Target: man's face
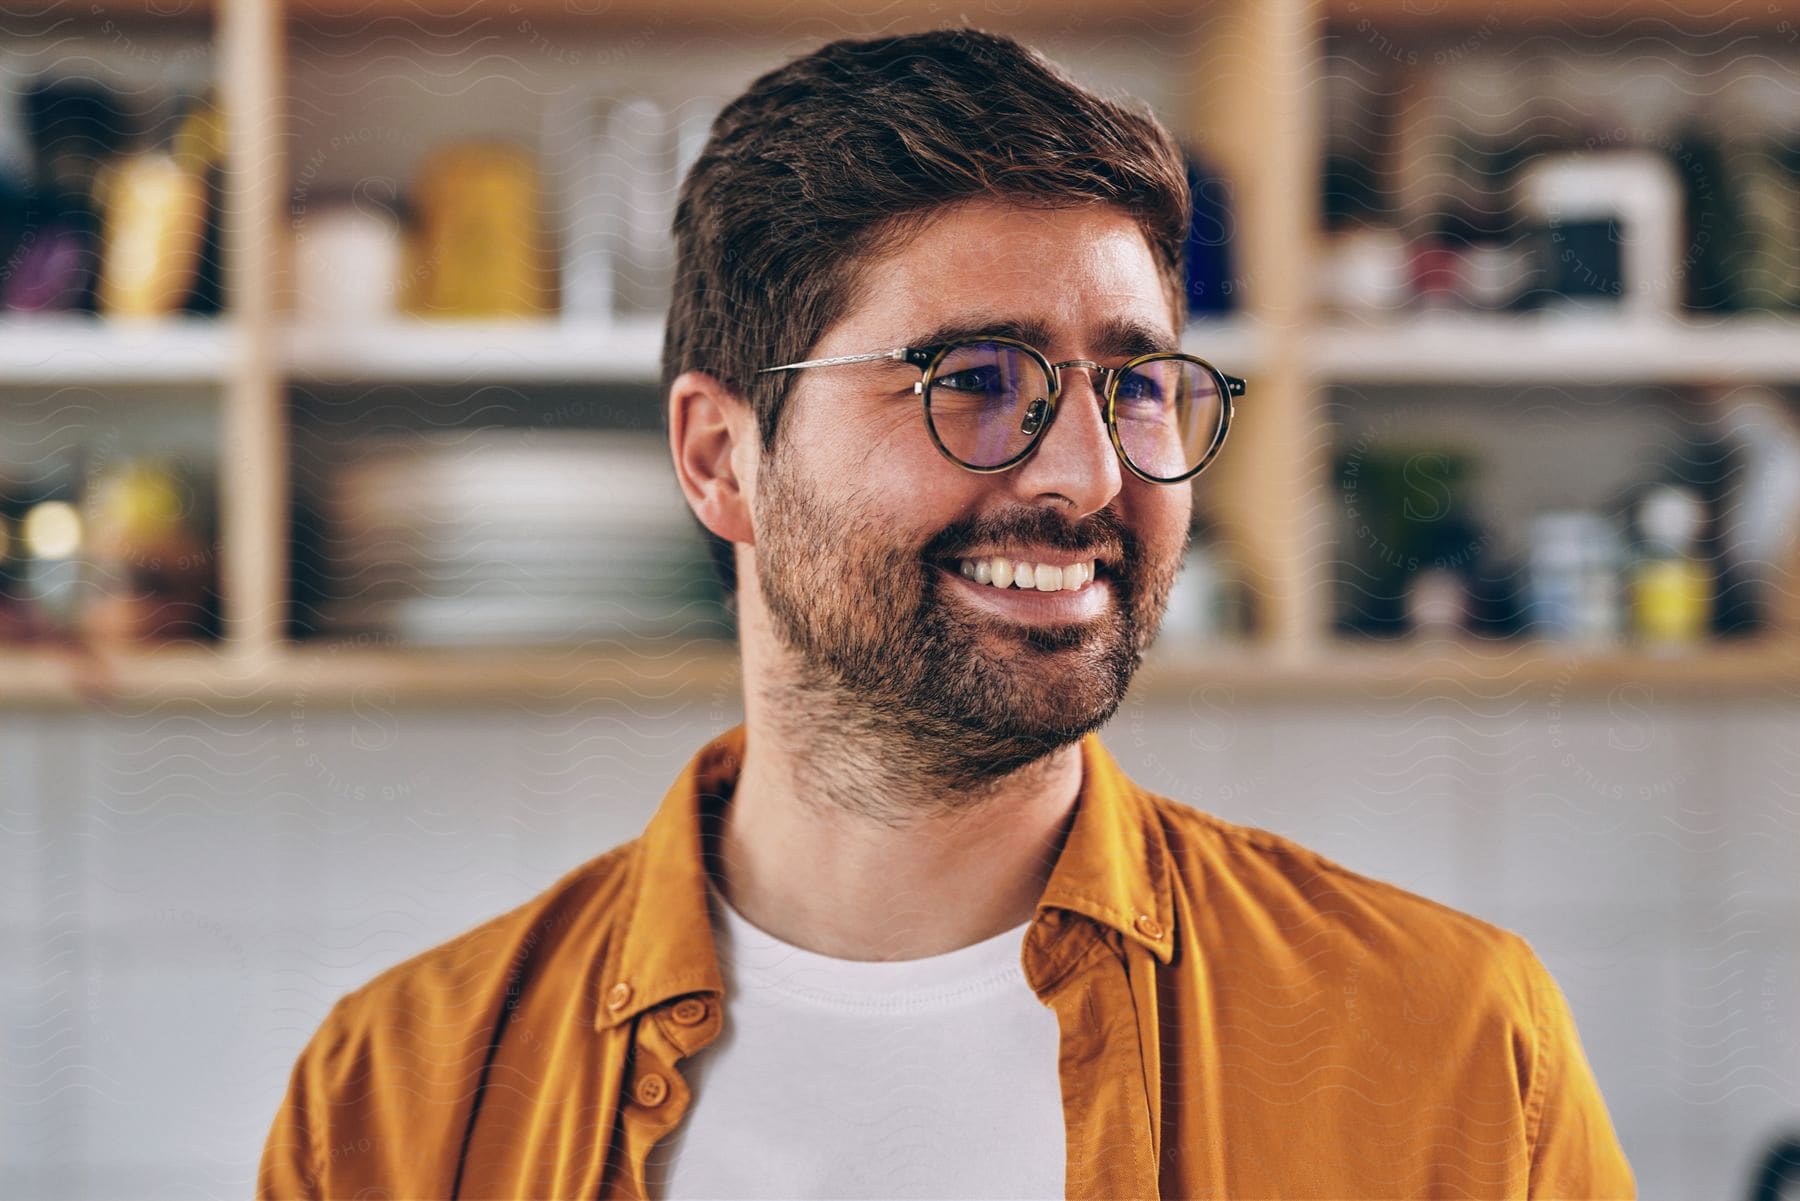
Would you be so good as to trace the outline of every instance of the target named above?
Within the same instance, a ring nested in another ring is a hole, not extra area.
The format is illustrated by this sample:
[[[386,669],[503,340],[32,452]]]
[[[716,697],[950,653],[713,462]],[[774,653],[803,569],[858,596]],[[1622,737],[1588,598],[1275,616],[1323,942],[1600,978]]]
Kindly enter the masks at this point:
[[[1055,420],[1029,459],[1004,473],[974,474],[943,457],[931,442],[914,388],[921,371],[905,363],[880,362],[803,370],[795,380],[776,446],[756,472],[754,574],[777,636],[798,653],[810,685],[832,689],[870,732],[902,730],[930,754],[922,767],[942,779],[978,782],[1016,769],[1102,725],[1115,711],[1160,620],[1186,545],[1191,505],[1190,485],[1151,485],[1129,474],[1111,446],[1091,371],[1067,367]],[[983,201],[946,209],[899,253],[868,266],[856,305],[805,357],[816,358],[928,343],[931,332],[951,327],[995,333],[1018,330],[1053,362],[1084,357],[1111,366],[1153,348],[1176,349],[1177,333],[1150,250],[1132,218],[1109,206],[1046,212]],[[1097,560],[1094,579],[1056,592],[981,584],[960,574],[959,560],[976,558],[1055,566],[1072,578]]]

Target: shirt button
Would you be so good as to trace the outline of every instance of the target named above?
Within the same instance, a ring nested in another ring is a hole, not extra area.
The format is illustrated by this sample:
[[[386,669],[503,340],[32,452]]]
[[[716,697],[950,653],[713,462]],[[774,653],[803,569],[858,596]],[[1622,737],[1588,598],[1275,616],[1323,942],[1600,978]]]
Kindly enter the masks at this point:
[[[647,1107],[654,1107],[659,1105],[667,1098],[669,1091],[668,1083],[662,1075],[651,1073],[642,1077],[637,1081],[634,1094],[637,1101]]]
[[[1135,923],[1136,927],[1144,936],[1153,940],[1160,940],[1165,933],[1163,925],[1148,913],[1138,916]]]
[[[614,984],[608,992],[607,1001],[609,1008],[616,1010],[622,1008],[630,1001],[632,994],[631,986],[627,982],[621,981]]]
[[[677,1023],[686,1026],[696,1025],[704,1021],[707,1015],[707,1005],[697,998],[686,998],[677,1002],[672,1011],[672,1016]]]

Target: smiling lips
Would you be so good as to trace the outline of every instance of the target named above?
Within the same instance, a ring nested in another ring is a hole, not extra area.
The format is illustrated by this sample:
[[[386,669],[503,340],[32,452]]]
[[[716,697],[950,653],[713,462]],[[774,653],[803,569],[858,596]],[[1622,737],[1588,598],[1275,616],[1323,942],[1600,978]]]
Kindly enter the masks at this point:
[[[1001,556],[958,559],[958,569],[961,575],[977,583],[1003,589],[1010,588],[1043,592],[1078,591],[1095,578],[1095,560],[1090,559],[1062,566],[1016,560]]]

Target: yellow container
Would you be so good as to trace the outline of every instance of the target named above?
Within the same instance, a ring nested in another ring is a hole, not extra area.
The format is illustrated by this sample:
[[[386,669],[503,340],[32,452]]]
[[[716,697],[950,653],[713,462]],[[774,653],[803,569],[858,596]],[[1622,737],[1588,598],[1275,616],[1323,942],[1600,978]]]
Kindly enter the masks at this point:
[[[1707,635],[1712,613],[1712,581],[1696,561],[1680,557],[1645,559],[1636,566],[1632,594],[1633,624],[1638,638],[1647,644],[1664,646],[1689,645],[1702,641]]]
[[[451,146],[432,153],[416,174],[411,200],[416,216],[408,243],[406,310],[423,317],[478,317],[537,316],[553,305],[550,260],[542,232],[540,197],[536,171],[529,157],[515,146],[480,141]]]
[[[167,154],[147,153],[125,157],[112,166],[106,189],[104,248],[98,294],[101,311],[114,317],[148,317],[178,311],[194,284],[204,237],[207,209],[205,178]]]

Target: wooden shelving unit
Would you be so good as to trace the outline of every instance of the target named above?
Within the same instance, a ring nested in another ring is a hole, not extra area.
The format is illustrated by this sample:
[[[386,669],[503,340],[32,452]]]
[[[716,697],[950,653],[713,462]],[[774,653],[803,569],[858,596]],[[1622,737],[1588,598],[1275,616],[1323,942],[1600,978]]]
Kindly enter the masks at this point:
[[[1691,6],[1668,2],[1409,5],[1398,0],[1212,0],[1192,8],[1132,0],[1096,12],[1075,0],[1032,0],[970,17],[1020,36],[1107,33],[1178,47],[1178,131],[1206,151],[1232,182],[1243,308],[1231,320],[1193,325],[1185,343],[1252,380],[1227,454],[1196,485],[1256,595],[1256,640],[1246,645],[1160,648],[1141,678],[1146,695],[1178,698],[1215,681],[1257,696],[1422,690],[1505,696],[1520,688],[1596,689],[1636,681],[1675,691],[1789,689],[1800,676],[1800,643],[1721,645],[1681,659],[1570,654],[1540,644],[1343,646],[1329,636],[1329,453],[1321,400],[1332,385],[1800,381],[1800,325],[1768,318],[1642,326],[1519,318],[1417,318],[1376,325],[1320,318],[1311,296],[1320,249],[1321,65],[1328,29],[1371,20],[1396,34],[1452,30],[1493,19],[1563,33],[1596,23],[1675,18]],[[290,384],[649,384],[656,378],[662,331],[655,320],[596,327],[561,321],[457,325],[402,321],[372,329],[295,326],[279,309],[290,175],[286,90],[293,56],[375,24],[424,22],[518,38],[521,21],[576,37],[630,37],[633,30],[722,40],[754,35],[804,48],[830,37],[928,27],[959,15],[927,0],[863,7],[809,0],[761,13],[714,0],[671,8],[651,0],[405,3],[391,0],[191,0],[168,21],[212,30],[220,93],[229,124],[229,321],[128,327],[73,320],[0,324],[0,387],[210,382],[220,390],[224,639],[218,646],[121,654],[0,648],[0,707],[162,703],[265,706],[303,691],[325,703],[377,688],[419,705],[541,696],[736,695],[736,651],[716,644],[536,648],[502,652],[375,649],[287,641]],[[1742,27],[1746,38],[1800,20],[1800,0],[1720,1],[1715,26]],[[98,36],[102,22],[139,20],[143,7],[112,3],[31,10],[66,37]],[[422,24],[417,52],[435,52]]]
[[[234,326],[227,322],[199,319],[133,324],[68,317],[10,318],[0,324],[0,378],[9,386],[76,384],[101,385],[124,383],[219,383],[228,376],[233,359]]]
[[[650,702],[679,698],[735,703],[741,692],[740,664],[734,646],[694,642],[672,646],[629,644],[444,652],[328,645],[296,648],[265,664],[201,649],[174,648],[125,654],[66,649],[50,652],[0,652],[0,708],[59,708],[100,703],[134,709],[173,703],[276,712],[290,704],[345,705],[361,697],[425,709],[497,702],[564,704],[590,700]],[[1185,703],[1202,690],[1226,689],[1234,699],[1391,699],[1441,694],[1467,699],[1534,700],[1605,696],[1626,685],[1647,687],[1659,699],[1761,694],[1800,698],[1800,655],[1791,644],[1728,643],[1699,655],[1661,658],[1627,652],[1571,653],[1531,642],[1406,644],[1392,647],[1331,646],[1307,658],[1284,659],[1252,646],[1222,645],[1160,647],[1151,655],[1132,689],[1136,700]]]
[[[1552,31],[1614,29],[1629,21],[1659,22],[1671,28],[1746,32],[1778,30],[1800,13],[1800,4],[1792,0],[1632,0],[1620,4],[1610,0],[1450,0],[1440,3],[1411,0],[1330,0],[1328,8],[1332,16],[1348,21],[1365,20],[1390,24],[1399,29],[1431,28],[1454,30],[1491,23],[1540,26]]]
[[[281,363],[288,379],[312,382],[368,382],[627,383],[656,384],[664,329],[658,320],[627,320],[604,323],[565,321],[483,322],[406,321],[375,327],[296,326],[283,329],[280,340]],[[1184,337],[1185,347],[1243,371],[1255,370],[1261,353],[1258,331],[1246,320],[1224,319],[1191,323]]]
[[[1800,380],[1800,320],[1757,315],[1707,321],[1692,320],[1622,323],[1602,319],[1449,315],[1382,324],[1323,323],[1314,330],[1310,349],[1323,376],[1336,383],[1418,383],[1423,382],[1597,384],[1705,384]]]

